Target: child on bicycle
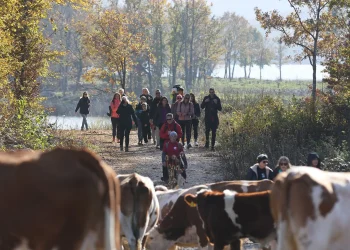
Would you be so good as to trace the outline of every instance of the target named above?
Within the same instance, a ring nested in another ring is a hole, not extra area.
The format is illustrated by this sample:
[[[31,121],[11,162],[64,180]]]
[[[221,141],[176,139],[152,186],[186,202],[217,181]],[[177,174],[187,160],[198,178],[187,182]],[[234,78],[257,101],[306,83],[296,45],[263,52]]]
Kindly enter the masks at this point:
[[[169,137],[170,141],[164,143],[162,155],[163,175],[163,177],[161,178],[164,182],[168,182],[169,178],[169,174],[166,159],[168,155],[168,159],[175,159],[179,160],[180,170],[181,168],[181,174],[184,179],[186,179],[186,177],[187,161],[185,154],[183,150],[183,147],[181,143],[177,142],[177,138],[178,136],[176,132],[174,131],[169,132]]]

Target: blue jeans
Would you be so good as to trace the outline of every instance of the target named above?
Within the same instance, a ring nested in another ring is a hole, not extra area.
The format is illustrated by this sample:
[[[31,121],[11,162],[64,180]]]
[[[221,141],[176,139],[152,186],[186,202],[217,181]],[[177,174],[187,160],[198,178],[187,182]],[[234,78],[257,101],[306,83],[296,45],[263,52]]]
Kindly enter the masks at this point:
[[[88,129],[87,118],[87,114],[81,114],[81,115],[83,118],[81,129],[84,129],[84,124],[87,130]]]
[[[142,133],[143,128],[141,122],[139,118],[137,118],[138,126],[138,141],[141,142],[143,138]]]

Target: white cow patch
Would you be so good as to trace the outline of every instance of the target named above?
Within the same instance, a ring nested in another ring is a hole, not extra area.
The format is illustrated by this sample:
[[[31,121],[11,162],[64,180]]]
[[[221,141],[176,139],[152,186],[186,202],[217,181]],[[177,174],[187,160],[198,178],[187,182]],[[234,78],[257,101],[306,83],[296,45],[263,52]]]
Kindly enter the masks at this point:
[[[104,231],[105,237],[105,250],[114,250],[116,249],[115,238],[115,216],[112,212],[109,207],[105,207],[105,233]]]
[[[80,248],[80,250],[96,250],[96,244],[98,237],[96,232],[90,231],[85,237],[82,244]]]
[[[21,245],[19,245],[14,248],[14,250],[31,250],[29,247],[29,245],[28,240],[24,239],[22,239],[21,243],[19,244]]]
[[[238,217],[238,215],[234,213],[233,208],[233,206],[235,202],[235,196],[237,193],[238,192],[228,190],[224,190],[224,193],[225,211],[228,215],[234,225],[241,229],[241,225],[237,224],[236,220]]]
[[[242,181],[242,186],[241,186],[243,193],[247,193],[248,191],[249,182],[245,181]]]

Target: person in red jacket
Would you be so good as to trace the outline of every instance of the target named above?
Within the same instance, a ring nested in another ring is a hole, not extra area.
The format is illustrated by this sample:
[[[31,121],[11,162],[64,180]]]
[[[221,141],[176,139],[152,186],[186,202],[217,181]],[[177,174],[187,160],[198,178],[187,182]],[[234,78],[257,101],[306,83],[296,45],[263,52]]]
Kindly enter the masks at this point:
[[[182,133],[183,133],[180,125],[175,121],[172,113],[168,113],[166,116],[166,121],[162,126],[160,130],[160,137],[163,141],[163,145],[170,140],[169,136],[170,132],[174,131],[177,133],[178,137],[177,141],[179,141],[179,138],[182,138]]]
[[[181,174],[184,179],[186,180],[187,159],[186,158],[183,148],[182,144],[178,142],[178,134],[174,131],[170,131],[169,136],[170,140],[164,143],[162,155],[163,177],[160,179],[165,182],[168,182],[169,178],[169,174],[167,164],[166,158],[173,159],[178,159],[180,163]]]

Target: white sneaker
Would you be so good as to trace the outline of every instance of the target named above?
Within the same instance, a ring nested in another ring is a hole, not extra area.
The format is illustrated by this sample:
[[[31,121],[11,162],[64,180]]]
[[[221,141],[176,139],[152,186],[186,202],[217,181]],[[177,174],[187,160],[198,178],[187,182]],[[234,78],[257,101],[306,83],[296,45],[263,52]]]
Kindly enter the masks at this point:
[[[197,146],[198,148],[199,145],[197,141],[195,141],[195,146]]]

